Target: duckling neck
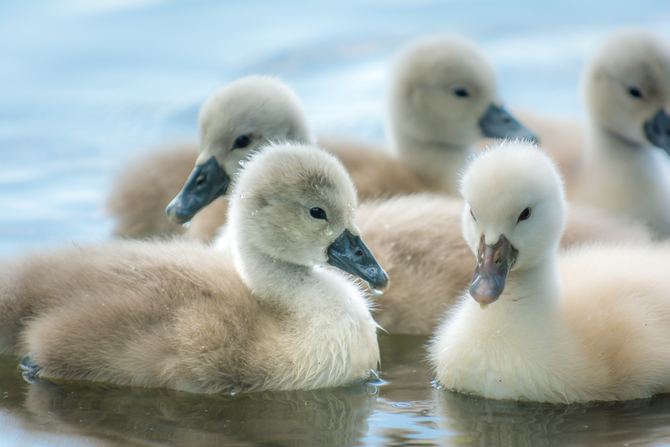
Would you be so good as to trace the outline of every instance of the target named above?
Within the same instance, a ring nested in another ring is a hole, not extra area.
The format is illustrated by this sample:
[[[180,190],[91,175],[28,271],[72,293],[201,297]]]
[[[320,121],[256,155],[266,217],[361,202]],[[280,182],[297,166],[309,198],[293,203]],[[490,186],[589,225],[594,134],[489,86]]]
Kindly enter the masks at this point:
[[[611,213],[625,217],[635,216],[635,218],[646,220],[657,233],[663,235],[670,234],[670,179],[666,157],[652,146],[639,144],[618,135],[598,125],[593,124],[579,180],[580,184],[576,193],[579,197],[593,203]]]
[[[457,194],[459,173],[465,164],[466,160],[472,153],[471,147],[463,146],[453,146],[446,143],[421,141],[407,136],[398,136],[396,142],[398,154],[403,163],[424,180],[439,187],[449,194]]]
[[[498,321],[503,321],[511,327],[522,325],[527,328],[531,324],[541,321],[540,330],[558,314],[561,303],[561,287],[557,264],[557,256],[553,254],[533,266],[511,272],[507,280],[503,294],[497,302],[493,304],[489,308],[494,315],[498,314],[502,317]]]
[[[592,122],[588,139],[588,149],[585,153],[585,163],[601,163],[605,160],[624,160],[627,162],[636,161],[637,165],[641,162],[635,160],[642,160],[648,157],[653,148],[635,142],[617,134],[594,122]]]
[[[236,243],[232,237],[229,241],[229,248],[233,253],[236,267],[245,282],[259,302],[288,310],[300,307],[299,303],[295,303],[295,297],[300,295],[296,289],[308,287],[313,281],[310,267],[294,264],[268,256],[247,243]]]
[[[366,319],[371,317],[367,307],[367,302],[355,284],[338,272],[326,267],[300,265],[272,257],[246,242],[237,242],[232,237],[229,241],[229,247],[233,254],[236,266],[244,281],[261,304],[309,321],[313,320],[315,315],[328,315],[333,318],[339,318],[344,314],[354,313],[363,315]]]

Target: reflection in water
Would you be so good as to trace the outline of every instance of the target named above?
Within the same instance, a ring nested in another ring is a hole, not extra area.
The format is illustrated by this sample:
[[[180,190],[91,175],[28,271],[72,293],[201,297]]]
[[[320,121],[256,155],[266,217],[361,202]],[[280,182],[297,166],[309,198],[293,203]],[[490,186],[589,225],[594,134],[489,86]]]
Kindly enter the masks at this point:
[[[76,382],[53,383],[41,381],[30,386],[26,398],[26,407],[46,429],[61,429],[65,426],[82,435],[124,440],[128,442],[144,442],[215,446],[233,443],[280,443],[284,445],[356,445],[359,437],[367,431],[366,419],[374,408],[377,391],[374,385],[362,384],[330,390],[241,394],[236,396],[222,395],[204,395],[168,390],[125,387]]]
[[[537,404],[508,401],[497,401],[435,389],[434,393],[440,406],[443,419],[440,424],[443,428],[459,433],[458,439],[465,444],[487,446],[493,445],[516,446],[565,445],[625,445],[629,442],[639,445],[666,443],[670,441],[670,395],[665,395],[625,402],[611,402],[563,405]]]

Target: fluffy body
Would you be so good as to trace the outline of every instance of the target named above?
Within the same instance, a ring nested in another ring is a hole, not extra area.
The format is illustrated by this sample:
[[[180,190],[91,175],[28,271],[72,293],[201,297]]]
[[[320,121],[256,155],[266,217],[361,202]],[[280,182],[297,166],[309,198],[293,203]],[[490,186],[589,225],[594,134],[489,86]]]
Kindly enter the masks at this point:
[[[517,142],[491,149],[476,159],[465,173],[461,189],[466,202],[462,215],[464,237],[473,252],[477,254],[480,237],[490,245],[504,235],[519,253],[509,273],[503,294],[483,311],[467,291],[438,330],[430,348],[430,358],[439,381],[445,388],[492,398],[564,403],[598,400],[622,400],[647,397],[655,393],[670,391],[670,279],[665,268],[670,258],[670,246],[647,244],[583,245],[558,255],[558,245],[565,223],[566,204],[561,179],[553,162],[539,150]],[[531,208],[531,217],[523,221],[517,218],[527,206]],[[493,184],[505,185],[502,191],[490,189]]]
[[[670,235],[670,165],[666,156],[653,146],[644,134],[644,123],[652,118],[662,107],[670,114],[670,45],[645,30],[633,29],[617,33],[609,39],[594,58],[584,76],[583,94],[590,120],[588,138],[582,165],[568,191],[571,198],[591,204],[614,216],[645,221],[659,235],[664,237]],[[639,89],[641,97],[633,97],[629,91],[632,86]]]
[[[184,234],[187,228],[174,224],[168,220],[165,210],[170,201],[178,194],[192,170],[198,154],[198,147],[194,144],[183,143],[153,151],[121,170],[106,204],[106,211],[115,218],[114,234],[128,238],[141,238],[160,235],[177,235]]]
[[[351,208],[356,205],[355,189],[338,160],[316,148],[284,145],[259,153],[240,177],[231,204],[230,242],[227,253],[187,242],[117,242],[84,249],[77,248],[6,261],[0,277],[0,346],[5,353],[22,354],[30,351],[42,377],[94,380],[133,385],[165,387],[197,392],[308,389],[342,385],[363,378],[379,364],[376,330],[365,295],[357,284],[342,273],[326,266],[326,248],[346,229],[358,235]],[[329,222],[310,218],[309,208],[318,205],[329,213]]]

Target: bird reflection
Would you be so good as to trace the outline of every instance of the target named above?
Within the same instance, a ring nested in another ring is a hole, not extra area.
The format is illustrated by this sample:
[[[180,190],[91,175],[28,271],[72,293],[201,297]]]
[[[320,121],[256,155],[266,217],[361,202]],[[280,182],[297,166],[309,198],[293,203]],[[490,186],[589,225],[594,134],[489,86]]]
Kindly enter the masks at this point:
[[[561,445],[619,445],[628,441],[641,443],[645,440],[660,442],[658,428],[670,425],[670,395],[658,395],[651,398],[620,402],[596,402],[585,404],[557,405],[494,400],[435,389],[443,418],[440,422],[441,428],[459,433],[458,439],[471,445],[486,446],[494,445],[517,446]]]
[[[202,395],[169,390],[126,387],[77,382],[54,383],[47,381],[37,381],[28,388],[25,406],[45,428],[62,432],[66,426],[74,434],[134,442],[174,443],[192,445],[228,445],[232,443],[280,443],[284,445],[356,445],[359,437],[367,431],[366,419],[375,407],[377,392],[375,385],[363,383],[341,388],[311,391],[269,392],[231,395]]]

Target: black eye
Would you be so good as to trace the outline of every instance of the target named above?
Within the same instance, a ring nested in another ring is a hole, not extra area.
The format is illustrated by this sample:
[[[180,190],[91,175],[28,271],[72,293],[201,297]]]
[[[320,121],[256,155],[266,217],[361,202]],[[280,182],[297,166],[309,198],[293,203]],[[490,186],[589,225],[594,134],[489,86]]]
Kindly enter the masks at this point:
[[[316,219],[328,220],[325,212],[322,208],[316,207],[314,207],[310,209],[310,216]]]
[[[530,207],[526,207],[519,216],[518,219],[517,223],[521,221],[527,220],[531,215],[531,209]]]
[[[638,87],[632,86],[628,88],[628,93],[632,96],[636,98],[643,98],[643,96],[642,92]]]
[[[468,91],[464,88],[455,88],[453,92],[456,96],[461,97],[469,97],[470,95]]]
[[[250,144],[251,140],[249,136],[245,135],[242,135],[237,137],[233,143],[232,149],[238,149],[247,147]]]
[[[470,213],[474,221],[476,221],[476,218],[472,210],[473,209],[470,209]]]

